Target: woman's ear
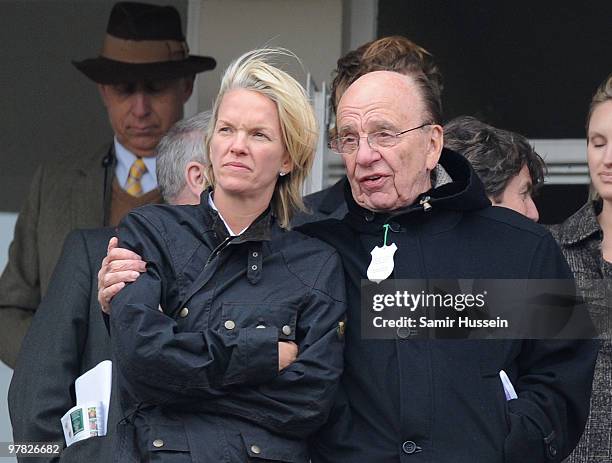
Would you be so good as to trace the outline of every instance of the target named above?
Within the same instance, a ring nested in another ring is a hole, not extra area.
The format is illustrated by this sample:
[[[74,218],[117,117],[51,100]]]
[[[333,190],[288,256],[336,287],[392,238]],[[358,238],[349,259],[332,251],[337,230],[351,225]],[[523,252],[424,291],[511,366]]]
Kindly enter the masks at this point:
[[[291,172],[293,168],[294,167],[293,162],[290,156],[286,151],[281,165],[280,172],[284,172],[284,174],[287,174]]]

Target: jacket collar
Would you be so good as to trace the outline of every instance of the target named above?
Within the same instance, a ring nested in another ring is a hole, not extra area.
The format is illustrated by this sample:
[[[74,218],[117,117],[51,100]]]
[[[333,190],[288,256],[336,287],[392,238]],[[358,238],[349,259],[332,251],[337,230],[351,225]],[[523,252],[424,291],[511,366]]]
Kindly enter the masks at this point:
[[[595,234],[600,233],[601,228],[597,220],[597,216],[601,211],[602,206],[600,201],[589,201],[563,223],[559,230],[558,240],[560,244],[571,245],[576,244],[589,238]]]
[[[331,186],[322,199],[317,209],[320,212],[327,214],[331,214],[343,204],[345,200],[344,197],[344,191],[348,183],[348,180],[345,174],[339,181],[338,181],[332,186]]]
[[[271,241],[271,228],[274,221],[274,216],[269,206],[243,233],[232,238],[232,244],[238,244],[251,241]],[[213,230],[220,240],[224,240],[230,236],[228,231],[223,221],[217,212],[209,205],[209,197],[212,193],[212,189],[210,188],[202,192],[199,206],[203,213],[205,224],[207,228]]]
[[[377,213],[364,208],[357,204],[353,199],[350,185],[346,182],[344,192],[349,211],[348,220],[354,225],[365,222],[373,224],[380,225],[395,217],[419,214],[440,209],[465,212],[485,208],[491,204],[486,195],[482,183],[467,160],[457,153],[444,148],[438,165],[434,172],[434,184],[432,188],[418,196],[414,204],[386,213]]]

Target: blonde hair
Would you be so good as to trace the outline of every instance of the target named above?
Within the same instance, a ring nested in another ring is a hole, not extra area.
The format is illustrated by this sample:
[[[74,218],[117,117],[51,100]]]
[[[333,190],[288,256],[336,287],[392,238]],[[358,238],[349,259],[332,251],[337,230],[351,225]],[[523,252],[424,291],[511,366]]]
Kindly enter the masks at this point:
[[[219,108],[225,94],[230,90],[243,89],[257,92],[269,98],[275,103],[277,107],[284,146],[293,164],[291,172],[277,180],[271,202],[272,211],[276,216],[281,227],[289,229],[291,219],[296,210],[304,210],[302,195],[303,184],[311,169],[314,158],[317,138],[317,129],[315,115],[302,86],[290,75],[272,64],[272,59],[276,56],[288,56],[300,61],[291,51],[280,48],[263,48],[247,52],[231,63],[223,75],[219,92],[215,100],[206,138],[206,149],[210,154],[210,143],[218,117]],[[215,180],[211,164],[207,168],[207,183],[214,188]]]
[[[597,89],[591,100],[586,120],[587,142],[587,147],[589,142],[588,133],[591,118],[594,111],[597,106],[607,101],[612,100],[612,74],[610,74]],[[595,201],[600,199],[599,193],[596,191],[591,182],[589,189],[589,201]]]
[[[597,89],[591,100],[588,112],[586,122],[586,129],[588,133],[589,126],[592,115],[596,107],[600,104],[612,99],[612,73],[608,77]],[[587,142],[588,144],[588,137]]]

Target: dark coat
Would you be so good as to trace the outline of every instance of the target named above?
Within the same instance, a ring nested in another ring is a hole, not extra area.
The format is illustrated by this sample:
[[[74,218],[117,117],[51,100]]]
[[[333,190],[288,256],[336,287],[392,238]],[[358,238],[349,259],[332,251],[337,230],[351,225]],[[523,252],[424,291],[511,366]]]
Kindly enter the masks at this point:
[[[439,162],[454,181],[423,194],[415,204],[391,215],[374,213],[358,206],[346,189],[349,213],[343,221],[331,220],[306,225],[299,230],[330,242],[341,254],[346,273],[348,302],[345,363],[340,392],[328,423],[312,440],[314,462],[385,462],[475,463],[560,461],[577,443],[586,420],[597,345],[594,341],[480,340],[412,340],[399,337],[394,340],[366,340],[360,336],[360,283],[370,262],[370,250],[382,244],[384,222],[391,225],[389,241],[396,243],[394,278],[500,278],[509,279],[550,278],[571,278],[571,273],[554,239],[544,228],[509,209],[490,206],[480,182],[465,159],[445,149]],[[502,369],[507,372],[519,395],[519,399],[506,401],[499,374]],[[429,195],[431,211],[425,212],[419,200]]]
[[[568,463],[599,463],[603,461],[612,461],[612,341],[612,309],[611,298],[612,264],[603,259],[601,249],[602,231],[597,219],[601,209],[601,202],[589,202],[562,224],[551,227],[551,231],[558,242],[574,274],[578,288],[584,296],[595,301],[588,306],[592,316],[605,339],[600,350],[596,366],[591,401],[591,410],[584,433],[577,447],[568,459]]]
[[[320,191],[308,195],[303,198],[307,211],[297,214],[292,221],[293,226],[297,226],[326,219],[341,219],[347,214],[348,210],[344,196],[344,191],[347,180],[346,175],[333,185]]]
[[[19,355],[9,390],[8,400],[14,440],[18,442],[65,442],[60,419],[75,404],[74,385],[76,378],[102,361],[111,358],[110,341],[97,300],[97,274],[109,240],[114,232],[111,228],[71,232],[66,239],[57,265],[49,284],[49,289],[36,312]],[[61,462],[96,462],[105,463],[111,460],[111,440],[120,413],[113,388],[107,436],[90,438],[74,444],[62,451]],[[38,461],[57,461],[58,457],[45,459],[23,459],[27,462]]]
[[[24,202],[15,227],[14,238],[9,249],[8,263],[0,278],[0,359],[8,365],[14,367],[18,352],[33,315],[46,291],[54,268],[60,254],[61,245],[69,232],[77,228],[94,228],[104,226],[111,199],[110,188],[114,170],[113,166],[114,156],[109,156],[110,145],[98,149],[69,156],[59,161],[43,163],[34,174],[28,195]]]
[[[117,430],[121,438],[115,455],[116,461],[145,461],[149,458],[175,458],[179,461],[216,462],[243,462],[262,458],[266,461],[308,462],[305,439],[326,421],[342,368],[342,337],[336,332],[345,310],[343,273],[337,253],[325,244],[296,232],[283,231],[266,212],[239,237],[230,238],[217,213],[211,210],[205,192],[200,206],[155,206],[142,208],[129,214],[119,228],[120,244],[140,254],[147,263],[147,271],[113,298],[110,322],[113,357],[116,362],[121,400],[127,417]],[[294,340],[300,348],[297,361],[278,373],[278,340]]]

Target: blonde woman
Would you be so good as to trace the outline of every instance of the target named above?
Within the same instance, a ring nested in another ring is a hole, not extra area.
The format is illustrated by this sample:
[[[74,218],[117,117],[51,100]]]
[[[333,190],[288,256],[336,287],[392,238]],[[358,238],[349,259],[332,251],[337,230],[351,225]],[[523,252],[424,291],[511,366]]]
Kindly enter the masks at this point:
[[[612,308],[611,286],[605,282],[612,278],[612,74],[598,89],[592,99],[587,119],[587,158],[592,185],[593,199],[562,224],[551,228],[574,274],[578,288],[588,298],[593,298],[596,302],[590,306],[591,316],[606,339],[603,343],[599,353],[594,376],[590,415],[583,435],[578,445],[567,461],[573,463],[599,463],[612,461],[612,344],[609,339],[612,334]]]
[[[316,136],[315,118],[302,87],[289,75],[269,63],[272,57],[288,53],[278,50],[256,50],[239,57],[225,72],[213,111],[206,141],[210,160],[208,186],[198,206],[150,206],[131,212],[119,228],[120,245],[142,255],[148,270],[112,299],[110,321],[114,361],[118,370],[119,393],[125,417],[119,428],[115,449],[117,461],[212,462],[274,461],[308,462],[305,439],[325,421],[342,367],[342,337],[338,327],[344,312],[343,272],[336,252],[321,242],[288,229],[293,212],[301,207],[301,187],[313,161]]]

